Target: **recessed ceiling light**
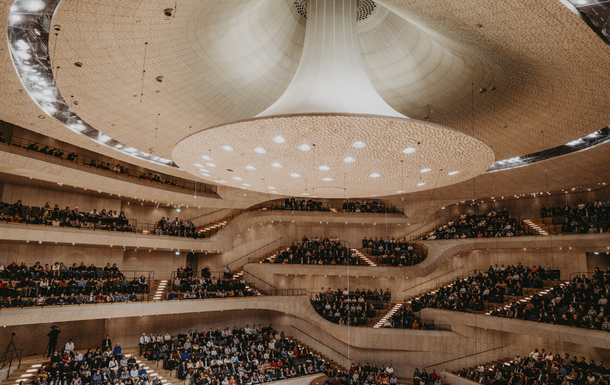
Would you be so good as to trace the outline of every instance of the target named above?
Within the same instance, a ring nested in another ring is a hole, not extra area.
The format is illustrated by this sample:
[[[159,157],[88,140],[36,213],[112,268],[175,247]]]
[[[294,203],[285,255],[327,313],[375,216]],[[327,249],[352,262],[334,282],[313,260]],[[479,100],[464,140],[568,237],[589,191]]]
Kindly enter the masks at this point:
[[[380,174],[376,173],[374,173],[370,175],[370,177],[375,178],[380,177]]]
[[[448,175],[455,175],[459,173],[459,171],[451,171],[453,172],[449,172]]]
[[[194,166],[200,168],[205,167],[203,165],[196,163],[195,162]]]
[[[245,186],[250,187],[251,185],[246,183],[242,185]]]
[[[275,136],[272,140],[277,143],[281,143],[280,144],[285,142],[286,141],[282,136],[278,135],[279,136]]]
[[[223,183],[227,183],[227,182],[223,180],[219,180],[218,182]]]
[[[211,163],[207,163],[205,164],[211,167],[216,167],[216,165]]]
[[[416,185],[418,186],[422,186],[427,184],[423,182],[422,182],[421,182]]]
[[[226,151],[233,151],[233,148],[229,146],[225,146],[227,145],[223,146],[222,145],[222,149]]]
[[[282,166],[282,165],[276,162],[274,163],[272,163],[271,166],[277,168],[281,168]]]
[[[397,191],[397,193],[403,193],[406,191]]]
[[[431,171],[431,169],[429,168],[425,168],[420,170],[421,173],[425,173]]]
[[[203,172],[208,173],[209,171],[203,168],[200,168],[199,171]]]
[[[202,159],[207,160],[212,160],[212,158],[208,156],[205,155],[200,157],[202,157]]]
[[[271,191],[271,193],[275,194],[279,194],[278,193],[277,191]]]
[[[264,148],[258,147],[259,148],[255,148],[254,151],[260,154],[262,154],[266,153],[266,150]]]
[[[325,166],[320,166],[319,169],[323,171],[328,171],[330,168],[331,167]]]
[[[269,187],[266,188],[270,190],[275,190],[275,187],[273,187],[269,186]]]
[[[344,162],[348,163],[352,163],[356,161],[356,159],[352,157],[346,157],[344,160]]]
[[[301,176],[301,175],[297,173],[293,173],[289,175],[292,177],[297,178]]]
[[[308,196],[311,194],[305,193],[304,193],[301,195]]]
[[[326,177],[328,178],[323,178],[323,181],[327,181],[328,182],[333,180],[334,179],[330,178]]]
[[[245,167],[246,169],[251,170],[256,170],[256,168],[252,166],[249,165]]]
[[[240,181],[243,179],[239,177],[233,177],[233,179]]]
[[[408,147],[403,150],[403,153],[408,154],[414,153],[416,150],[416,149],[412,147]]]
[[[361,141],[358,141],[353,144],[353,147],[360,148],[365,147],[366,145],[365,143]]]
[[[312,148],[310,146],[306,144],[303,144],[298,146],[298,149],[302,151],[308,151]]]
[[[203,173],[201,174],[204,176],[208,177],[211,175]]]

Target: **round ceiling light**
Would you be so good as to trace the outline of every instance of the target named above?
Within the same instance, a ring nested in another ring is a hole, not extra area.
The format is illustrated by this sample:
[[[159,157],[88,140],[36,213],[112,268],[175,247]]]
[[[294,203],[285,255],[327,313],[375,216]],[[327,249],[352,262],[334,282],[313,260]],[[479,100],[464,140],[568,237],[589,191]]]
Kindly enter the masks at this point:
[[[304,193],[301,195],[308,196],[311,194],[305,193]]]
[[[200,167],[199,171],[207,173],[209,172],[207,169],[201,168]]]
[[[451,175],[455,175],[459,173],[459,171],[451,171],[453,172],[449,172],[448,175],[453,176]]]
[[[222,149],[229,152],[233,151],[233,148],[229,146],[225,145],[226,146],[222,146]]]
[[[280,143],[278,144],[285,143],[285,138],[279,135],[274,137],[273,138],[272,140],[276,143]]]
[[[323,178],[323,181],[329,182],[333,180],[334,179],[330,178],[326,177],[328,178]]]
[[[266,150],[263,148],[260,147],[256,148],[253,150],[257,153],[262,154],[266,153]]]
[[[415,152],[416,150],[416,149],[412,147],[408,147],[406,148],[402,151],[402,152],[406,154],[410,154]]]
[[[210,175],[205,173],[200,174],[203,176],[210,177]]]
[[[298,146],[298,149],[302,151],[308,151],[312,148],[310,146],[306,144],[303,144]]]
[[[358,148],[362,148],[366,146],[366,144],[365,143],[361,141],[358,141],[353,144],[353,147]]]
[[[233,177],[234,181],[235,180],[241,181],[243,179],[239,177]]]
[[[299,178],[301,175],[297,173],[293,173],[291,174],[290,175],[290,176],[295,178]]]
[[[275,162],[276,163],[272,163],[271,166],[275,168],[280,168],[283,166],[279,163]]]
[[[211,163],[206,163],[207,166],[212,167],[216,167],[216,165]]]
[[[252,166],[248,165],[244,167],[247,169],[250,170],[254,171],[252,170],[256,170],[256,168]]]
[[[243,186],[250,187],[251,187],[251,185],[246,183],[244,184],[243,185]]]
[[[206,160],[212,160],[212,158],[208,156],[204,155],[200,157],[203,159]]]
[[[326,166],[321,166],[320,165],[319,170],[326,171],[330,170],[330,167]]]
[[[343,161],[346,163],[352,163],[356,161],[356,159],[352,157],[346,157]]]
[[[369,176],[372,178],[376,178],[382,176],[378,173],[374,173]]]
[[[194,163],[194,166],[200,168],[204,167],[204,166],[198,163]]]
[[[275,190],[275,187],[270,187],[272,186],[266,188],[270,189],[268,190]]]
[[[432,170],[429,168],[424,168],[419,171],[422,173],[426,173]]]
[[[223,180],[219,180],[218,182],[223,183],[227,183],[227,182]]]
[[[425,182],[421,182],[416,185],[418,186],[423,186],[427,184]]]

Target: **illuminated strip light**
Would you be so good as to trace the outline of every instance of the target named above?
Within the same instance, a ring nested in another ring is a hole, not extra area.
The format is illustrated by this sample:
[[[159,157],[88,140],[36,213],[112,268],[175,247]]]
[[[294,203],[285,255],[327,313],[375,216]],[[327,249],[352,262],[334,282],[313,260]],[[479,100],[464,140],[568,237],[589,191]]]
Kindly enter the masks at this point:
[[[74,132],[85,136],[97,143],[111,148],[119,152],[156,164],[175,168],[179,167],[172,160],[157,157],[130,147],[104,134],[82,120],[77,114],[72,111],[70,106],[62,96],[55,80],[49,54],[48,36],[51,36],[50,30],[53,15],[62,0],[48,0],[32,9],[32,0],[15,0],[10,9],[7,26],[7,33],[11,58],[17,73],[27,93],[45,114],[58,120],[67,128]],[[32,68],[36,71],[32,76]]]

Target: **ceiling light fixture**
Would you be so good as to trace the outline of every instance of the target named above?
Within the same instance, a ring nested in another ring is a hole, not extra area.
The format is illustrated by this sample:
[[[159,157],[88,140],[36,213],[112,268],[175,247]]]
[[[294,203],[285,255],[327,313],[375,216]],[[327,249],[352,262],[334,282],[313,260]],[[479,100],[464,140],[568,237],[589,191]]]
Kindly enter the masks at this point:
[[[252,170],[256,170],[256,168],[252,166],[249,165],[245,167],[246,169],[254,171]]]
[[[416,150],[416,149],[412,147],[407,147],[409,148],[405,148],[402,152],[406,154],[410,154],[415,152]]]
[[[194,163],[194,166],[198,168],[200,168],[204,167],[204,166],[198,163]]]
[[[328,178],[323,178],[323,181],[329,182],[333,180],[334,179],[330,178],[326,177]]]
[[[251,185],[246,183],[244,184],[243,185],[243,186],[250,187]]]
[[[320,165],[319,170],[326,171],[327,171],[331,168],[330,167],[326,166],[321,166]]]
[[[263,154],[267,152],[264,148],[258,147],[259,148],[255,148],[254,151],[260,154]]]
[[[271,166],[275,168],[280,168],[283,166],[279,163],[275,162],[276,163],[272,163]]]
[[[427,184],[425,182],[421,182],[416,185],[418,186],[423,186]]]
[[[233,177],[233,179],[240,181],[243,179],[239,177]]]
[[[211,163],[206,163],[207,166],[212,167],[216,167],[216,165]]]
[[[203,159],[206,160],[212,160],[212,158],[208,156],[204,155],[200,157]]]
[[[308,151],[312,148],[310,146],[306,144],[303,144],[298,146],[298,149],[302,151]]]
[[[269,187],[266,188],[270,190],[275,190],[275,187],[273,187],[269,186]]]
[[[426,173],[432,170],[429,168],[424,168],[419,171],[422,173]]]
[[[261,138],[270,138],[275,143],[290,143],[290,148],[304,151],[306,144],[317,157],[295,157],[274,144],[265,144],[273,160],[285,164],[296,162],[299,168],[291,166],[290,171],[301,174],[304,179],[323,162],[337,170],[337,159],[343,159],[346,164],[354,162],[353,154],[357,152],[361,160],[350,165],[341,183],[347,188],[327,189],[315,194],[325,198],[347,198],[363,196],[394,194],[401,187],[398,176],[405,165],[399,162],[387,163],[382,166],[369,164],[369,159],[384,159],[388,150],[388,142],[376,138],[391,138],[395,154],[412,147],[426,159],[444,159],[443,170],[462,170],[464,163],[469,165],[468,174],[449,178],[446,173],[438,176],[434,187],[447,186],[484,173],[494,161],[494,153],[487,145],[472,136],[435,124],[408,118],[395,110],[383,100],[368,77],[358,41],[357,8],[355,1],[307,0],[308,10],[303,52],[294,77],[285,92],[267,109],[253,118],[207,128],[179,142],[172,151],[172,157],[179,165],[192,163],[188,156],[198,149],[224,145],[223,138],[237,137],[250,143],[260,143]],[[258,183],[251,190],[266,192],[266,184],[281,185],[283,195],[301,195],[304,187],[297,184],[285,184],[285,177],[290,173],[272,172],[265,176],[265,184]],[[250,160],[239,157],[227,157],[218,163],[235,169],[244,167]],[[383,182],[368,178],[373,167],[384,172]],[[419,148],[413,138],[424,138],[434,145]],[[346,139],[333,142],[332,133],[339,130]],[[408,189],[414,190],[417,182],[411,174]],[[324,145],[319,149],[312,144],[317,142],[332,143],[332,147]],[[267,162],[261,171],[268,171]]]
[[[233,148],[229,146],[225,145],[226,146],[222,146],[222,149],[229,152],[233,151]]]
[[[378,173],[374,173],[369,176],[372,178],[376,178],[382,176]]]
[[[295,178],[299,178],[301,175],[297,173],[293,173],[291,174],[290,175],[290,176]]]
[[[448,175],[453,176],[451,175],[455,175],[459,173],[459,171],[451,171],[453,172],[449,172]]]

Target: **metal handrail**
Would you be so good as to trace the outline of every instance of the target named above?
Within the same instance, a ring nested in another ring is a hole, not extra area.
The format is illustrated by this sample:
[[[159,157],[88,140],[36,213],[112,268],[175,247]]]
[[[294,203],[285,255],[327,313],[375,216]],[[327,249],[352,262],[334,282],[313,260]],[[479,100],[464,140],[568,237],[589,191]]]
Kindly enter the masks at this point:
[[[306,335],[317,342],[325,346],[343,357],[347,359],[348,357],[342,353],[338,351],[332,347],[321,341],[317,339],[309,334],[298,328],[293,325],[291,325],[292,327],[293,328],[302,333]]]
[[[222,266],[223,268],[233,263],[246,257],[251,254],[256,252],[284,238],[282,237],[280,237],[262,246],[255,250],[251,251],[246,254],[245,254],[240,257],[228,262]]]
[[[492,348],[478,352],[451,359],[440,362],[426,366],[423,368],[428,368],[439,365],[454,361],[460,359],[466,358],[472,356],[488,352],[507,347],[510,345],[506,344],[508,345],[503,345],[498,347]]]

